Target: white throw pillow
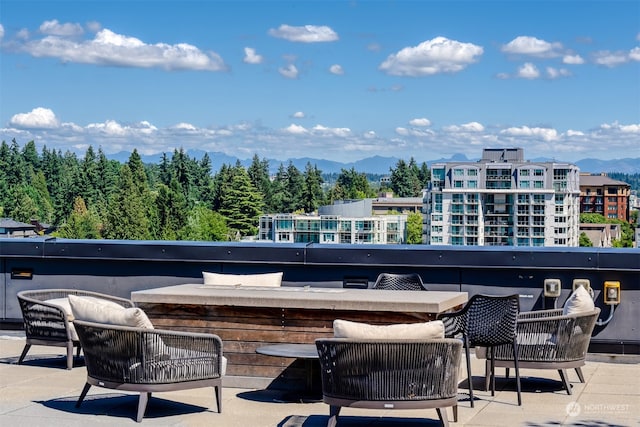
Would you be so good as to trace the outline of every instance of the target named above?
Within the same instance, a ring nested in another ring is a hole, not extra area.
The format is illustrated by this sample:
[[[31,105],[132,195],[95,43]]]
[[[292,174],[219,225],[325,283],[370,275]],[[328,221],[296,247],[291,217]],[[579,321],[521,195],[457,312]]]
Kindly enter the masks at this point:
[[[408,324],[374,325],[338,319],[333,321],[334,337],[339,338],[366,339],[437,339],[444,338],[444,325],[442,321],[438,320],[427,322]]]
[[[280,287],[282,282],[283,272],[254,274],[226,274],[206,272],[202,272],[205,285],[219,285],[234,286],[238,285],[243,286]]]
[[[595,304],[588,291],[582,286],[578,286],[573,292],[570,296],[565,303],[563,307],[563,315],[568,315],[588,312],[592,312],[595,308]]]
[[[153,326],[144,311],[139,308],[125,308],[113,302],[96,298],[90,298],[72,295],[68,297],[72,312],[75,319],[97,323],[153,329]]]

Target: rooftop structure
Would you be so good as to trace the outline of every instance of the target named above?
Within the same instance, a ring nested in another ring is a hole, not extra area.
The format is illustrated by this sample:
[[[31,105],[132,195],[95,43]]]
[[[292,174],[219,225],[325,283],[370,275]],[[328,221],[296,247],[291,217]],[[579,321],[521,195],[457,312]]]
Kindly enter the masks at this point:
[[[481,160],[477,162],[457,162],[437,163],[431,164],[431,181],[424,198],[423,242],[433,245],[500,246],[579,246],[579,168],[573,164],[553,162],[525,162],[522,148],[509,149],[485,149]]]

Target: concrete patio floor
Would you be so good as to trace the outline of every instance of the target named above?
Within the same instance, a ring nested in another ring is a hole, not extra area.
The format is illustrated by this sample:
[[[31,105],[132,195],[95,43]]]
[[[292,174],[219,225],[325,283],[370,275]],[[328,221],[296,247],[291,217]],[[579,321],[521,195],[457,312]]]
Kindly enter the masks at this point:
[[[617,356],[590,354],[583,370],[586,383],[580,383],[574,371],[568,372],[574,394],[569,395],[562,389],[558,371],[521,370],[523,406],[517,406],[514,379],[504,380],[504,369],[498,369],[496,397],[482,390],[484,363],[472,356],[474,379],[475,407],[470,409],[465,369],[461,372],[459,418],[457,423],[452,422],[452,410],[447,409],[451,426],[640,426],[640,356]],[[82,406],[76,410],[75,403],[85,383],[86,372],[81,358],[76,360],[76,368],[67,371],[63,348],[32,346],[23,366],[16,363],[24,345],[24,337],[19,331],[0,332],[0,427],[63,427],[97,425],[113,426],[136,425],[137,395],[92,386]],[[222,413],[218,413],[212,388],[153,394],[141,425],[156,426],[289,427],[314,427],[327,426],[329,407],[323,403],[284,403],[280,391],[251,390],[223,387]],[[343,408],[338,427],[383,427],[436,426],[440,424],[435,410],[368,410]]]

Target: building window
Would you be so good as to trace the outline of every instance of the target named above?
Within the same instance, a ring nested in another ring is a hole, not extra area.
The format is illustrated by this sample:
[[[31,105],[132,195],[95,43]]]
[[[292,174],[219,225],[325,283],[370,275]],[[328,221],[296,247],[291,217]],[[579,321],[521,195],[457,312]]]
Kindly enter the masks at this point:
[[[478,188],[477,180],[469,180],[468,183],[468,188]]]
[[[478,174],[478,170],[476,169],[470,169],[466,172],[468,172],[468,176],[477,176]]]
[[[544,176],[544,170],[542,169],[535,169],[534,172],[534,176]]]
[[[524,169],[520,170],[520,176],[530,176],[530,170],[528,169]]]
[[[464,169],[454,169],[454,176],[463,176],[464,174]]]
[[[526,180],[528,181],[520,181],[520,188],[526,189],[530,188],[530,181]]]
[[[543,188],[544,188],[544,182],[542,181],[534,181],[534,188],[538,189]]]
[[[454,188],[463,188],[463,181],[461,180],[454,180]]]

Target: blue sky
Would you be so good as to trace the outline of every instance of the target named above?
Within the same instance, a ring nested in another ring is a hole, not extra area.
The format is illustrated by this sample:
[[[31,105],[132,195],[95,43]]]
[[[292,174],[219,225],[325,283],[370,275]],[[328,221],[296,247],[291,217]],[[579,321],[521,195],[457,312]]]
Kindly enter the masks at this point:
[[[83,153],[89,145],[109,153],[137,150],[142,154],[170,152],[177,148],[222,152],[245,159],[256,155],[272,159],[310,157],[349,162],[376,155],[428,161],[461,153],[471,158],[480,157],[482,148],[523,147],[527,158],[547,157],[559,160],[640,158],[640,1],[297,1],[58,1],[0,0],[0,139],[23,144],[33,139],[38,147]]]

